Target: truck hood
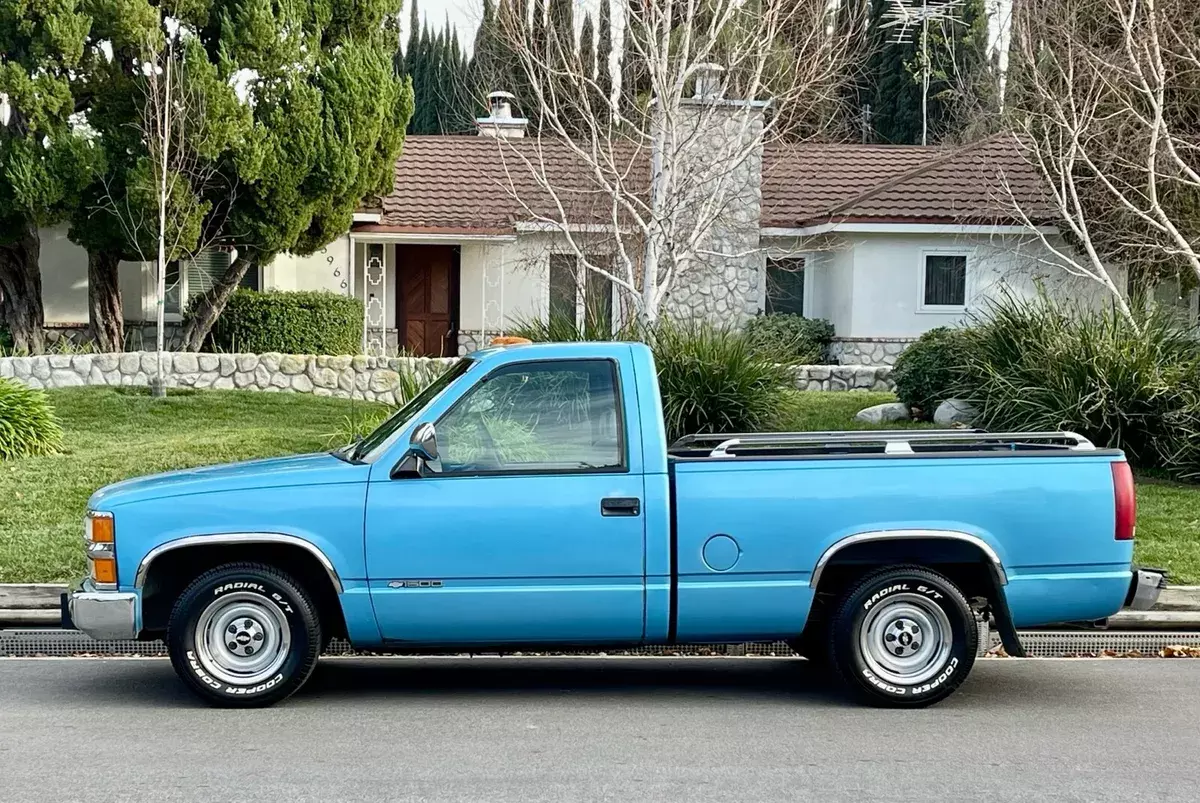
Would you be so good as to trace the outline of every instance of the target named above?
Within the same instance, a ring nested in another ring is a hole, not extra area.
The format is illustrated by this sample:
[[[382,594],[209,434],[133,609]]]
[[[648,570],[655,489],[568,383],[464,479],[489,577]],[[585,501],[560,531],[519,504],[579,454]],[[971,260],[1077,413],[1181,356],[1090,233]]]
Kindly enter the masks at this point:
[[[130,479],[104,487],[94,493],[88,503],[89,509],[107,510],[120,505],[160,498],[235,490],[247,490],[304,485],[320,485],[366,481],[370,466],[347,463],[327,453],[314,453],[181,470]]]

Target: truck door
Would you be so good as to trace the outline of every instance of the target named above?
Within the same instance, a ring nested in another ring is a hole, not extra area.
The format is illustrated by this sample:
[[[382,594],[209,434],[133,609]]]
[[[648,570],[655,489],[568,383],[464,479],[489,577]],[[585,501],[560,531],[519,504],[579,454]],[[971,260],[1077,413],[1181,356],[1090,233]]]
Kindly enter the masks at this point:
[[[617,363],[608,359],[573,359],[515,363],[500,367],[484,378],[435,422],[439,457],[420,473],[390,478],[387,466],[372,474],[366,514],[366,556],[372,600],[384,640],[428,644],[638,641],[643,637],[645,596],[643,483],[640,455],[631,460],[630,443],[641,443],[636,404],[622,396]]]

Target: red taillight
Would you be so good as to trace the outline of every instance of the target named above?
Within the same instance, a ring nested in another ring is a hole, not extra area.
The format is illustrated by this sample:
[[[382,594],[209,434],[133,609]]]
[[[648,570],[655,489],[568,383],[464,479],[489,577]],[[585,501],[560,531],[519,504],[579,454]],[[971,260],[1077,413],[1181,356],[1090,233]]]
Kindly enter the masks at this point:
[[[1136,514],[1136,501],[1134,481],[1132,473],[1128,463],[1123,461],[1111,463],[1113,480],[1115,501],[1115,540],[1132,540],[1135,536]]]

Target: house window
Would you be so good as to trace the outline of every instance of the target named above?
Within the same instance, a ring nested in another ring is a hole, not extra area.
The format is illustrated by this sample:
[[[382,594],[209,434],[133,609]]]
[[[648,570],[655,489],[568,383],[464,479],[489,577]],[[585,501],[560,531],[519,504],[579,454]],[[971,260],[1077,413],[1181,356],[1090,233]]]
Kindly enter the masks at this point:
[[[926,253],[923,258],[923,288],[922,307],[932,309],[943,308],[964,309],[966,302],[966,276],[967,256],[963,254]]]
[[[217,249],[203,249],[192,258],[169,262],[166,269],[164,303],[164,313],[172,315],[182,315],[186,310],[188,300],[197,295],[207,292],[222,276],[229,265],[229,252]]]
[[[551,254],[549,268],[549,318],[552,325],[565,325],[583,332],[587,339],[606,339],[612,336],[613,302],[613,284],[603,275],[596,271],[580,267],[576,256],[568,254]],[[606,255],[589,255],[588,259],[594,265],[608,269],[609,259]]]
[[[805,260],[801,258],[787,258],[785,259],[768,259],[766,265],[766,286],[765,313],[770,314],[789,314],[804,315]]]

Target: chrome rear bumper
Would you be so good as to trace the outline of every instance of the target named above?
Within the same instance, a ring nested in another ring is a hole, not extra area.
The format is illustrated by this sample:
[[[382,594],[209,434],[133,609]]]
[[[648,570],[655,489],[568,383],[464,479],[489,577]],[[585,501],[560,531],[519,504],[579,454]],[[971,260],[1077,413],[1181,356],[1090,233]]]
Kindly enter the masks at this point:
[[[71,623],[64,622],[64,626],[71,625],[95,639],[131,640],[137,637],[140,627],[140,595],[134,592],[98,591],[89,578],[75,583],[65,595],[65,606]]]
[[[1158,569],[1133,567],[1132,576],[1124,607],[1136,610],[1149,610],[1155,605],[1161,591],[1167,584],[1167,574],[1165,570]]]

